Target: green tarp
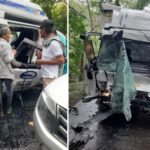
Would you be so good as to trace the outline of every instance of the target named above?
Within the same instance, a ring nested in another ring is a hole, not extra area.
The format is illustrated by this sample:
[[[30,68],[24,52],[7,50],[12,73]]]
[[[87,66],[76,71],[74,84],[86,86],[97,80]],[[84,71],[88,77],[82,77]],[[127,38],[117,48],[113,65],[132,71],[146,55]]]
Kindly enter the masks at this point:
[[[105,38],[104,36],[102,43],[100,53],[98,57],[97,65],[99,70],[103,70],[107,72],[107,71],[112,72],[113,75],[114,73],[114,82],[111,99],[111,103],[112,111],[117,112],[123,112],[125,116],[127,121],[129,121],[132,117],[130,107],[130,103],[131,101],[134,97],[136,93],[135,85],[133,76],[129,61],[127,55],[125,45],[123,40],[116,40],[106,36]]]

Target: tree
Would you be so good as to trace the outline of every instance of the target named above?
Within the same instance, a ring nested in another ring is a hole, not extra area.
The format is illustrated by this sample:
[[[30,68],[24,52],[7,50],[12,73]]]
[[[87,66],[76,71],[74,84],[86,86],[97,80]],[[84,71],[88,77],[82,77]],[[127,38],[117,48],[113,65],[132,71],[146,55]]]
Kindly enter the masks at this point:
[[[135,6],[135,8],[140,10],[144,9],[144,7],[148,5],[150,2],[150,0],[144,0],[140,1],[142,0],[137,0],[137,2]]]
[[[65,0],[32,0],[32,2],[39,4],[42,8],[46,14],[48,18],[53,20],[57,29],[64,33],[66,36],[67,32],[67,4]]]
[[[82,41],[80,39],[80,34],[84,32],[85,32],[85,19],[86,17],[80,13],[73,7],[71,7],[77,4],[71,3],[72,5],[69,6],[69,74],[70,78],[79,77],[80,77],[81,73],[80,73],[81,61],[83,58],[83,48]],[[78,6],[79,10],[80,9],[79,7],[81,6]]]
[[[54,22],[56,26],[59,30],[65,34],[67,33],[67,7],[66,3],[62,2],[57,2],[59,3],[55,3],[52,8],[51,12],[52,14],[52,19]]]
[[[76,77],[80,80],[82,79],[83,75],[83,67],[84,57],[83,44],[79,37],[82,33],[90,31],[100,31],[100,18],[99,1],[95,0],[86,0],[82,1],[78,0],[70,0],[69,7],[69,22],[70,26],[69,27],[69,38],[70,42],[69,53],[69,67],[70,77]]]
[[[46,14],[47,14],[48,18],[52,18],[52,16],[51,11],[50,11],[52,6],[54,5],[55,1],[56,0],[30,0],[33,2],[40,5]]]
[[[90,24],[91,31],[93,31],[94,26],[93,28],[94,25],[93,24],[92,12],[91,12],[89,0],[86,0],[88,10],[90,21],[89,20]]]
[[[119,0],[115,0],[115,4],[116,6],[120,6],[120,1]]]

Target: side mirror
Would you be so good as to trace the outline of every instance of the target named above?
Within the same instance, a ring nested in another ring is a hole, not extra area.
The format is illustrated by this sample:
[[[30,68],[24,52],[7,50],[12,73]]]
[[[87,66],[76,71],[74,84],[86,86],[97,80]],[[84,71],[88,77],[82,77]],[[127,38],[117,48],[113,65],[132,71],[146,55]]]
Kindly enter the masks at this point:
[[[84,43],[85,51],[86,57],[90,60],[94,60],[95,59],[95,55],[92,41],[90,40],[85,40]]]

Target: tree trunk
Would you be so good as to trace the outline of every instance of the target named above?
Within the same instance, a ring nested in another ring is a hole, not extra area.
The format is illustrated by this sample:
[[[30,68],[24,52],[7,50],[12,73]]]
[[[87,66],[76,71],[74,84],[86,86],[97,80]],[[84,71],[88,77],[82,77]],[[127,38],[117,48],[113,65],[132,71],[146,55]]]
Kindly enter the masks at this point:
[[[80,66],[80,70],[79,81],[83,81],[84,67],[84,53],[82,53],[81,56]]]
[[[87,4],[88,12],[89,12],[90,22],[90,27],[91,29],[89,30],[93,31],[93,20],[90,8],[90,5],[89,0],[86,0]]]

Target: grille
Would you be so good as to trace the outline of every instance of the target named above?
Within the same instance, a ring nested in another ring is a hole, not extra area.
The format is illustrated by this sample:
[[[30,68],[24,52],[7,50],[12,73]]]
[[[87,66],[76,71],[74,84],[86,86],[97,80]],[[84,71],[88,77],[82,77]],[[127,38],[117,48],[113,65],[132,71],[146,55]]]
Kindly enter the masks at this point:
[[[58,105],[57,104],[58,108],[57,114],[58,126],[58,134],[57,134],[60,139],[63,140],[64,143],[67,144],[67,110]]]

